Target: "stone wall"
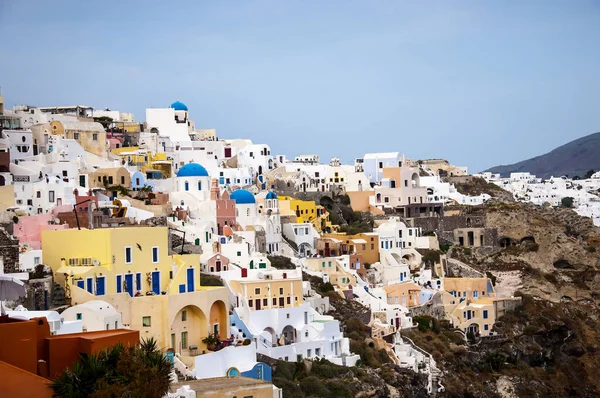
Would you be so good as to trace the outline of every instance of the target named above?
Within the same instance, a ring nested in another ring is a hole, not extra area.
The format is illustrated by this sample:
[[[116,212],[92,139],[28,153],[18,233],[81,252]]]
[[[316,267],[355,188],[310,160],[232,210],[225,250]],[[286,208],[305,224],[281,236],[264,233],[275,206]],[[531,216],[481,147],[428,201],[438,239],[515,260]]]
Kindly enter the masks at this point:
[[[19,272],[19,241],[11,235],[4,229],[0,229],[0,257],[3,263],[3,273],[15,273]]]

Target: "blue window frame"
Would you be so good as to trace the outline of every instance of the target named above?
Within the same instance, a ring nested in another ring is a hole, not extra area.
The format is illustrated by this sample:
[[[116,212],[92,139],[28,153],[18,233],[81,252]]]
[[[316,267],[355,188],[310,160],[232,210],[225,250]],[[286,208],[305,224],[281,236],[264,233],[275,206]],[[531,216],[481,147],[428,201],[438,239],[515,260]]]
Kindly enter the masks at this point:
[[[86,288],[85,287],[84,280],[82,279],[78,280],[77,281],[77,286],[82,289]]]
[[[122,279],[122,275],[116,275],[116,289],[117,293],[122,293],[122,285],[123,287]]]
[[[195,290],[194,287],[194,269],[192,268],[188,268],[187,271],[187,290],[188,292],[192,292]]]
[[[159,295],[160,293],[160,271],[152,271],[152,275],[151,273],[152,279],[152,290],[155,294]]]
[[[97,277],[97,282],[96,295],[100,296],[101,295],[105,295],[105,291],[106,277],[104,276],[101,276]]]
[[[86,283],[87,289],[86,289],[88,292],[93,294],[93,278],[89,277],[86,279]]]
[[[179,287],[179,293],[185,293],[186,286],[184,285],[186,284],[180,284]]]

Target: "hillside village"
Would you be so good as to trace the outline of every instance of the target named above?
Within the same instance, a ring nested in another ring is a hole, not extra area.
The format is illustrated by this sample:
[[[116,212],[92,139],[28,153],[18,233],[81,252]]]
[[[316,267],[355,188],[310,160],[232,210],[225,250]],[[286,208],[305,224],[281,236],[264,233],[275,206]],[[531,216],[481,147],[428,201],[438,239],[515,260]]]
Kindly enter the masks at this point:
[[[272,153],[269,144],[253,143],[248,137],[224,138],[192,121],[193,111],[179,100],[163,108],[147,108],[144,122],[137,121],[131,113],[78,105],[5,109],[0,95],[0,245],[3,277],[23,287],[24,295],[4,301],[0,326],[0,366],[19,379],[23,395],[52,396],[46,382],[73,366],[82,352],[90,354],[105,348],[152,338],[172,363],[169,397],[192,397],[207,393],[260,397],[292,396],[290,390],[302,388],[281,376],[290,363],[318,369],[324,362],[356,373],[373,367],[386,376],[382,389],[403,389],[390,380],[409,374],[421,377],[421,396],[445,394],[447,373],[415,333],[442,323],[458,345],[494,341],[504,335],[496,322],[523,305],[523,299],[503,279],[470,266],[472,254],[502,255],[510,245],[526,251],[538,244],[534,235],[508,236],[490,221],[490,215],[477,210],[498,201],[489,192],[461,193],[460,184],[480,178],[511,193],[515,200],[554,207],[571,207],[600,226],[599,173],[580,181],[564,178],[538,179],[524,172],[505,179],[493,174],[469,175],[466,169],[438,159],[417,160],[399,152],[368,153],[348,165],[335,158],[325,162],[313,153],[292,158]]]

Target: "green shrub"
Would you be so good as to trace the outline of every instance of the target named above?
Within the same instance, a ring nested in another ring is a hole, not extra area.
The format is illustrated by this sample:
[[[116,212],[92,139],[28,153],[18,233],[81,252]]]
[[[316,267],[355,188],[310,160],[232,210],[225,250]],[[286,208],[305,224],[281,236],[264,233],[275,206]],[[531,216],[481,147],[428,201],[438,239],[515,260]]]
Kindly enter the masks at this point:
[[[304,398],[304,395],[301,389],[297,384],[290,380],[284,378],[278,377],[273,377],[273,384],[279,388],[283,389],[283,398]]]
[[[314,376],[310,376],[305,378],[300,381],[300,388],[307,396],[324,397],[328,397],[331,395],[329,390],[322,381],[318,378]]]

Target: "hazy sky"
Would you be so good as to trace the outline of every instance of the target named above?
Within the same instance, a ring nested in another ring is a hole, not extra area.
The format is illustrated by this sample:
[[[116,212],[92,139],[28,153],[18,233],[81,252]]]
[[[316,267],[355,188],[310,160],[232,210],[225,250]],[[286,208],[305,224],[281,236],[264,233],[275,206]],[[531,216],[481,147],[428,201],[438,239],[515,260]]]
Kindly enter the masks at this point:
[[[177,99],[187,104],[198,128],[216,128],[220,138],[243,137],[270,144],[273,152],[293,156],[303,153],[318,153],[324,161],[338,155],[345,163],[373,151],[400,151],[412,158],[442,157],[473,172],[537,155],[578,137],[600,131],[600,1],[592,1],[384,1],[109,1],[42,1],[0,0],[0,86],[9,108],[18,103],[41,106],[81,104],[135,113],[136,119],[144,122],[146,107],[166,107]]]

